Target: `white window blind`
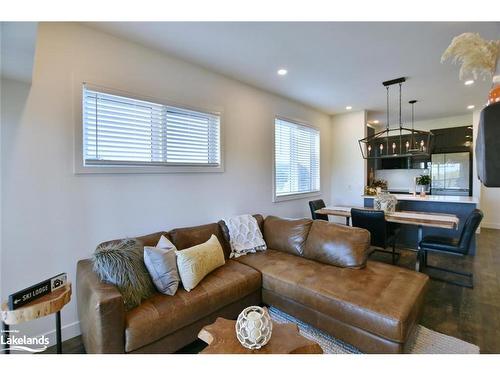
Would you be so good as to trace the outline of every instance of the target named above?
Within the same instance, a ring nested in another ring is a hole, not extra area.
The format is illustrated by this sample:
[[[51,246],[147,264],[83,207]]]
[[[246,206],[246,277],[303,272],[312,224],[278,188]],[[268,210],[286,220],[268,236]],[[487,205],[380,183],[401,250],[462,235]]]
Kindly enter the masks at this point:
[[[221,162],[220,149],[220,115],[202,112],[135,99],[93,90],[83,86],[83,153],[85,165],[166,166],[173,165],[219,167]]]
[[[318,192],[320,189],[320,150],[319,144],[320,138],[319,131],[313,128],[279,118],[275,118],[275,196],[277,197],[303,193]]]

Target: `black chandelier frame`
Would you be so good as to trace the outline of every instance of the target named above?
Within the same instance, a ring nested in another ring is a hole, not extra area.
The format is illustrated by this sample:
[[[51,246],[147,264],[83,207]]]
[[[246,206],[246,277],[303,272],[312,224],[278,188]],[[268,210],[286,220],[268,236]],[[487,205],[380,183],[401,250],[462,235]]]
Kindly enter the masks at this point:
[[[424,157],[430,157],[432,138],[433,134],[429,131],[417,130],[414,129],[414,104],[418,102],[414,100],[409,101],[412,107],[412,128],[404,127],[402,121],[402,85],[406,80],[405,76],[393,80],[382,82],[386,88],[387,96],[387,123],[385,129],[358,141],[363,159],[381,159],[390,158],[413,157],[417,156]],[[389,119],[389,88],[395,84],[399,85],[399,127],[390,128]]]

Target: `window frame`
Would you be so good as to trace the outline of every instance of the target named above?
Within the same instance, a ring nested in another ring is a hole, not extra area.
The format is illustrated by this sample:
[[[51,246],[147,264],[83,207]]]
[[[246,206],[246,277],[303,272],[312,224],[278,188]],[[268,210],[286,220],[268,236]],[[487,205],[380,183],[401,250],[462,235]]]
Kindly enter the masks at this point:
[[[209,109],[198,106],[187,105],[146,95],[131,93],[127,91],[119,89],[111,88],[101,85],[90,83],[87,81],[81,81],[74,84],[75,109],[74,111],[76,119],[75,123],[74,144],[74,174],[148,174],[181,173],[220,173],[225,171],[224,162],[224,121],[223,110],[219,109]],[[123,166],[118,163],[114,164],[100,164],[85,165],[84,146],[83,101],[83,97],[84,85],[87,89],[98,91],[106,94],[123,96],[132,99],[147,101],[162,105],[206,113],[219,116],[219,136],[220,162],[218,166],[186,165],[146,165],[139,164],[137,165],[125,164]]]
[[[280,202],[320,196],[322,194],[321,189],[321,129],[304,121],[279,115],[276,115],[273,122],[272,131],[273,152],[272,153],[272,202],[276,203]],[[318,161],[319,185],[318,190],[290,194],[278,196],[276,194],[276,120],[280,120],[292,123],[297,125],[316,130],[319,136],[318,147],[319,145],[318,156]]]

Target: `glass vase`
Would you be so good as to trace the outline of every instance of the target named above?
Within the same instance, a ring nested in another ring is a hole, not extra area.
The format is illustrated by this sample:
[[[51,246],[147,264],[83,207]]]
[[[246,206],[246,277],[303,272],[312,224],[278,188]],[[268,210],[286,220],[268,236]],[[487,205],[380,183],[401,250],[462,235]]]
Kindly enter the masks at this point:
[[[421,185],[420,195],[421,197],[425,197],[426,195],[426,187],[425,185]]]

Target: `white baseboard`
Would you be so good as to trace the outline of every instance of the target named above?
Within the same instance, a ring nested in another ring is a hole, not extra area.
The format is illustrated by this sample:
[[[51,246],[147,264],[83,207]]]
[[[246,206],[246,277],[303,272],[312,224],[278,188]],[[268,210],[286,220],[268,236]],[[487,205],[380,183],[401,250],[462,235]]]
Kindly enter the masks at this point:
[[[81,334],[80,328],[79,325],[79,321],[78,321],[62,326],[61,329],[62,337],[62,341],[68,340]],[[56,330],[54,329],[50,331],[43,334],[44,336],[49,338],[50,346],[55,345],[56,345]]]
[[[482,222],[481,225],[481,227],[485,228],[496,229],[500,229],[500,223],[486,222]]]

